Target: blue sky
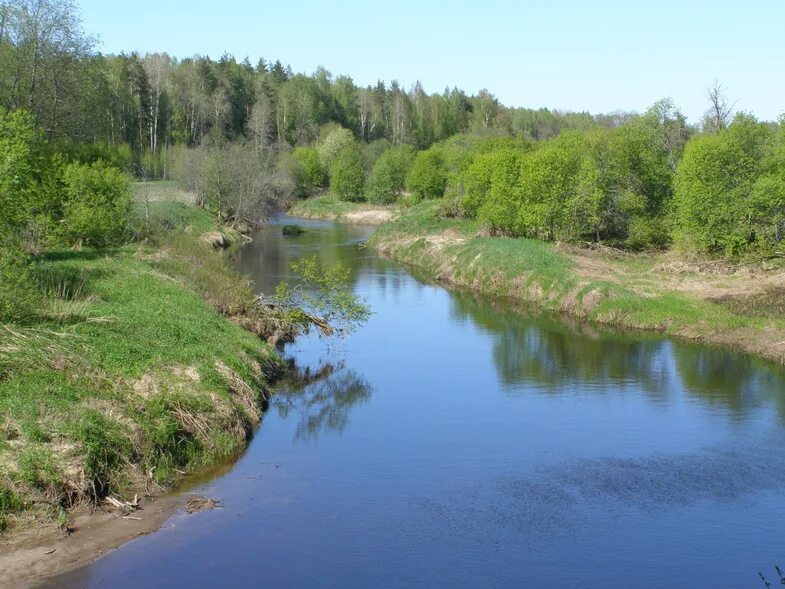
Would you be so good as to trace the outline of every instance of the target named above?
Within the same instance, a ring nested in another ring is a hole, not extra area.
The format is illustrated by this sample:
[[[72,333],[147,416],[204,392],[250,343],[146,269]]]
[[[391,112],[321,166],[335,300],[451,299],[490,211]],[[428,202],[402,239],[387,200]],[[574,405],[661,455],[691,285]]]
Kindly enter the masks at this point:
[[[395,78],[407,88],[419,79],[429,93],[456,85],[472,93],[486,87],[507,105],[607,112],[618,110],[642,110],[661,97],[671,96],[691,120],[696,121],[706,108],[706,89],[716,77],[727,87],[727,95],[741,109],[772,120],[785,111],[785,2],[781,0],[749,0],[745,2],[670,0],[647,2],[601,0],[587,1],[527,1],[487,0],[440,2],[404,0],[393,2],[338,0],[330,2],[225,0],[221,2],[198,0],[137,0],[119,3],[102,0],[82,0],[80,4],[86,30],[101,37],[101,51],[164,51],[179,57],[201,54],[217,58],[226,51],[240,58],[280,59],[297,71],[311,73],[321,64],[334,74],[346,74],[362,85]]]

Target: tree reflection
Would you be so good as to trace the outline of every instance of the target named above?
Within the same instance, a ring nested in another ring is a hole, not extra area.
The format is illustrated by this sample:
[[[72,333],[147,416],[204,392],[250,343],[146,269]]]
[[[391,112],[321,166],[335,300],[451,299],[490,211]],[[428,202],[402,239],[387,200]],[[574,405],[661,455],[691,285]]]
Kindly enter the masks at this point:
[[[342,364],[323,363],[317,369],[295,367],[271,401],[271,405],[276,408],[284,419],[296,414],[299,420],[294,439],[311,439],[326,431],[343,432],[349,422],[349,414],[356,405],[366,402],[371,398],[373,391],[369,383],[354,371],[348,369]]]
[[[272,294],[280,280],[287,280],[292,262],[304,258],[316,256],[322,264],[329,266],[339,264],[349,270],[350,284],[354,285],[361,275],[373,273],[385,267],[387,263],[369,251],[365,252],[358,246],[368,238],[369,230],[360,227],[345,225],[327,225],[317,222],[305,222],[307,231],[296,237],[283,238],[281,224],[271,223],[254,235],[254,241],[244,246],[236,252],[236,265],[239,271],[253,279],[258,293]]]
[[[740,354],[724,349],[709,348],[697,345],[676,345],[673,352],[683,386],[689,394],[709,404],[727,406],[736,412],[760,406],[768,400],[772,400],[778,405],[780,414],[785,416],[785,400],[781,392],[785,390],[785,380],[781,370],[753,356]]]
[[[785,417],[785,400],[779,391],[785,390],[785,376],[782,370],[756,358],[722,349],[679,343],[648,334],[632,333],[601,332],[583,323],[570,324],[562,319],[543,315],[535,316],[513,312],[509,305],[488,303],[467,295],[454,295],[453,316],[459,320],[470,320],[493,338],[493,359],[502,384],[511,391],[520,390],[523,385],[533,385],[550,395],[579,389],[583,392],[603,394],[633,386],[651,398],[663,399],[682,391],[706,404],[722,406],[737,416],[760,405],[765,401],[772,400],[778,405],[780,413]]]

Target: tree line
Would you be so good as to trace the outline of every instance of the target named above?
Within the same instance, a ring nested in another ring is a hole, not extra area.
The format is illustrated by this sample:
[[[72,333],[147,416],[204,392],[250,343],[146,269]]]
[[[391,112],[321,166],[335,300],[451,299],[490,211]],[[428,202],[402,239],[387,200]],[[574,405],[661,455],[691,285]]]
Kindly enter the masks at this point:
[[[72,149],[88,151],[85,143],[96,149],[96,156],[109,157],[98,148],[119,149],[122,162],[152,176],[163,175],[164,162],[155,161],[162,152],[175,145],[196,146],[204,143],[246,139],[265,149],[278,143],[293,147],[314,143],[325,123],[336,123],[349,130],[363,143],[386,139],[394,145],[408,144],[420,150],[457,133],[496,131],[540,139],[556,136],[562,129],[614,124],[617,117],[503,107],[486,89],[472,96],[457,87],[428,95],[419,82],[407,91],[396,81],[360,87],[349,76],[334,76],[321,66],[312,76],[294,72],[279,60],[238,61],[229,53],[215,60],[203,55],[180,59],[163,53],[106,55],[96,52],[96,40],[82,32],[75,5],[69,0],[6,0],[0,4],[0,105],[10,110],[23,108],[32,112],[49,140],[80,143]]]
[[[322,67],[310,75],[295,72],[279,60],[239,61],[227,54],[216,60],[203,55],[180,59],[164,54],[102,55],[95,50],[95,40],[84,33],[71,0],[8,0],[0,3],[0,108],[28,111],[44,139],[63,162],[90,164],[101,160],[141,178],[174,178],[197,195],[199,203],[230,221],[254,223],[288,200],[329,190],[342,199],[383,203],[441,198],[443,214],[476,219],[492,233],[580,243],[601,242],[631,249],[678,246],[713,255],[735,256],[775,251],[785,231],[785,163],[782,123],[763,123],[744,113],[734,115],[719,83],[709,89],[707,115],[698,125],[690,125],[671,100],[660,100],[644,113],[597,115],[505,107],[486,89],[472,95],[456,88],[429,95],[418,82],[408,90],[395,81],[362,87],[347,76],[334,76]]]

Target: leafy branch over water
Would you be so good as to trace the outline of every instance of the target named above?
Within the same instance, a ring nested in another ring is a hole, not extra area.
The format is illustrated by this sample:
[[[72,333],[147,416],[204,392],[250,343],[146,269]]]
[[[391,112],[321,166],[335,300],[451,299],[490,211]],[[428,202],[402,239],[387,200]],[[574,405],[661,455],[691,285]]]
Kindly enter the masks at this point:
[[[290,320],[303,327],[306,332],[315,326],[323,336],[346,335],[355,330],[371,316],[371,310],[366,301],[353,293],[350,286],[349,269],[339,264],[327,267],[316,256],[295,261],[290,265],[290,270],[299,276],[299,282],[293,286],[282,282],[277,286],[275,300],[285,310]]]

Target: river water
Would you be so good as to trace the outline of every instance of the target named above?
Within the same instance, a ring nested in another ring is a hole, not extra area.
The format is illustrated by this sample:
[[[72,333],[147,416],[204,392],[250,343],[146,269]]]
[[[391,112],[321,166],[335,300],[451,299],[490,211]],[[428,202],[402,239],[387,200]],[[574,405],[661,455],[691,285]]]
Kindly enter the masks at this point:
[[[294,259],[312,255],[350,267],[355,290],[375,311],[369,322],[347,340],[329,341],[310,335],[287,347],[303,378],[281,385],[251,446],[228,473],[202,484],[195,492],[221,499],[223,508],[191,516],[175,515],[161,531],[135,541],[54,583],[63,587],[547,587],[551,588],[662,587],[763,587],[757,571],[776,578],[775,565],[785,563],[785,376],[779,368],[740,354],[645,335],[602,332],[546,316],[525,313],[419,281],[405,269],[360,246],[373,229],[299,220],[309,231],[298,237],[282,237],[283,217],[260,232],[238,255],[237,266],[254,279],[258,291],[271,293]]]

